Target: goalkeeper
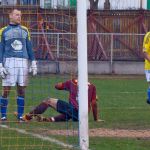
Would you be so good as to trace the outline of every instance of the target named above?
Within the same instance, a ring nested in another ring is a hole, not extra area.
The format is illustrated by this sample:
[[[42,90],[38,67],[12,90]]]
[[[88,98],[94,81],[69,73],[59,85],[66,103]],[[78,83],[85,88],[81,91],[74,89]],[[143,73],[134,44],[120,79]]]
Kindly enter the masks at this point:
[[[56,122],[63,121],[67,121],[71,119],[74,121],[78,121],[78,102],[77,97],[78,99],[78,83],[77,79],[71,79],[73,80],[68,80],[65,82],[61,83],[57,83],[55,86],[56,89],[61,90],[65,90],[69,92],[69,102],[66,102],[62,100],[54,98],[48,98],[43,101],[30,112],[27,114],[23,116],[23,118],[25,121],[29,121],[30,120],[34,117],[39,121]],[[94,121],[103,121],[98,118],[98,110],[96,93],[96,89],[94,85],[90,83],[88,83],[88,105],[89,113],[92,108]],[[46,118],[39,115],[43,113],[50,107],[54,109],[58,112],[62,114],[59,115],[54,117]]]
[[[4,27],[0,30],[0,76],[2,79],[2,88],[3,86],[2,92],[2,96],[0,97],[1,117],[1,121],[3,121],[7,120],[7,112],[8,98],[11,88],[17,85],[17,114],[18,114],[17,118],[19,121],[23,121],[22,118],[23,112],[24,114],[25,89],[27,85],[28,77],[28,60],[30,60],[31,64],[30,69],[33,73],[33,75],[37,75],[37,68],[35,59],[31,43],[30,34],[27,28],[21,25],[20,26],[21,20],[21,11],[20,11],[16,9],[10,11],[9,18],[10,22],[8,26]]]

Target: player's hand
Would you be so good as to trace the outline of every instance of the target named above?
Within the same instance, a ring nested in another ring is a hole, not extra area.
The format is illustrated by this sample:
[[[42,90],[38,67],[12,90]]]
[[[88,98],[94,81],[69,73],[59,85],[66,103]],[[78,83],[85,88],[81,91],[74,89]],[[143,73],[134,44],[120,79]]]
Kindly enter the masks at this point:
[[[3,79],[5,79],[8,73],[8,72],[3,66],[1,62],[0,64],[0,77]]]
[[[32,71],[33,76],[37,75],[37,62],[35,60],[31,62],[31,66],[30,66],[29,70],[30,74]]]

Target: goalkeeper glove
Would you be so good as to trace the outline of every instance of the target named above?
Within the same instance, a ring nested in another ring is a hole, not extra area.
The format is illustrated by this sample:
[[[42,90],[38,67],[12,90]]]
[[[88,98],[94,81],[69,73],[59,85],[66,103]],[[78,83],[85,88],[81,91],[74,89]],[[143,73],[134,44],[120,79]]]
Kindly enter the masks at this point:
[[[37,62],[35,60],[31,62],[31,66],[30,66],[29,71],[31,74],[31,71],[34,77],[37,73]]]
[[[0,63],[0,76],[2,79],[6,78],[6,77],[8,73],[8,71],[4,68],[2,63]]]

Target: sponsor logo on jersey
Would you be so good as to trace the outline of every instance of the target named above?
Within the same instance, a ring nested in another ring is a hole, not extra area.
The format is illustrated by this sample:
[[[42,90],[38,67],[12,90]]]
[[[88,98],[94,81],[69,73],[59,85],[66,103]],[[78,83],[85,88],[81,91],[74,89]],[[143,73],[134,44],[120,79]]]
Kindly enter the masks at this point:
[[[18,40],[14,40],[12,44],[11,43],[12,48],[16,51],[21,51],[23,47],[23,46],[22,42]]]

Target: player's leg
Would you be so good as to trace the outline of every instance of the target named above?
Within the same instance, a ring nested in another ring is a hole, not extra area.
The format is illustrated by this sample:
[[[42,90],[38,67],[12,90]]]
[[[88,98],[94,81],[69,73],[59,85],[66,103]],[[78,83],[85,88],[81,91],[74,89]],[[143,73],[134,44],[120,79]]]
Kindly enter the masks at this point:
[[[40,120],[41,122],[41,119],[39,115],[40,114],[44,113],[47,109],[48,107],[52,107],[53,109],[57,110],[57,105],[58,99],[52,98],[48,98],[44,100],[37,106],[31,111],[30,111],[28,114],[24,115],[23,119],[26,120],[30,120],[34,117],[32,116],[37,116],[37,120]]]
[[[56,117],[56,122],[57,121],[67,121],[72,118],[73,121],[78,121],[78,110],[77,110],[70,104],[62,100],[57,99],[53,98],[50,98],[42,102],[48,107],[50,107],[54,109],[58,112],[64,115],[60,115],[59,117]],[[51,121],[55,121],[55,120],[55,118],[53,117],[50,119],[54,119],[54,120]]]
[[[147,96],[147,103],[150,104],[150,82],[148,82],[148,83]]]
[[[48,109],[46,108],[50,107],[56,110],[56,111],[61,113],[64,114],[65,118],[65,120],[69,120],[71,118],[73,119],[71,120],[78,121],[78,110],[77,110],[70,104],[64,101],[53,98],[49,98],[45,100],[37,106],[30,112],[24,116],[24,119],[27,120],[31,120],[33,116],[35,116],[43,113]]]
[[[72,118],[67,115],[61,114],[59,114],[59,115],[51,117],[47,117],[47,118],[40,115],[36,115],[35,118],[37,121],[42,122],[58,122],[67,121],[71,119]]]
[[[67,115],[63,114],[58,115],[53,117],[48,118],[52,121],[50,122],[58,122],[67,121],[71,119],[71,117]]]
[[[24,114],[24,118],[23,116],[24,120],[30,120],[34,117],[32,116],[38,116],[40,114],[44,113],[47,109],[49,106],[48,102],[50,99],[49,98],[43,101],[37,106],[27,114],[25,116]],[[54,105],[53,103],[52,105]]]
[[[18,120],[22,120],[23,115],[24,111],[25,99],[25,89],[28,83],[28,60],[23,58],[16,58],[16,60],[17,64],[16,64],[18,69],[17,76],[17,113],[18,117],[17,115]]]
[[[66,115],[62,114],[52,117],[47,118],[40,115],[38,114],[41,114],[45,112],[48,107],[51,107],[55,109],[56,110],[57,110],[57,104],[58,100],[53,98],[49,98],[51,99],[48,99],[44,101],[36,107],[34,107],[36,108],[29,113],[30,115],[27,116],[28,119],[31,119],[31,115],[32,117],[34,113],[34,115],[36,119],[36,120],[42,122],[40,121],[47,122],[57,122],[64,121],[68,121],[71,117],[66,114],[64,114]],[[61,109],[60,106],[58,109]]]
[[[13,58],[6,58],[6,60],[4,64],[4,66],[8,72],[8,73],[5,79],[2,79],[3,92],[0,100],[1,102],[1,110],[2,118],[4,118],[8,115],[6,115],[8,102],[8,96],[10,92],[11,88],[11,87],[16,85],[17,75],[16,77],[17,68],[15,66],[15,59]]]
[[[8,100],[8,96],[10,92],[11,87],[7,86],[4,86],[3,88],[3,92],[1,97],[0,97],[1,111],[1,119],[2,121],[7,119],[7,110]]]
[[[25,89],[26,87],[25,86],[21,86],[17,85],[17,94],[18,92],[17,101],[17,116],[18,120],[22,119],[22,118],[24,111],[25,97]]]
[[[147,70],[145,71],[146,79],[148,83],[147,96],[147,103],[150,104],[150,70]]]
[[[77,109],[73,107],[73,105],[61,100],[58,100],[57,103],[57,111],[60,113],[64,114],[66,118],[66,120],[72,119],[74,121],[78,121],[78,110]]]

